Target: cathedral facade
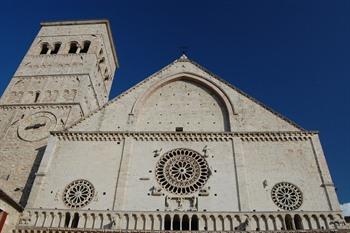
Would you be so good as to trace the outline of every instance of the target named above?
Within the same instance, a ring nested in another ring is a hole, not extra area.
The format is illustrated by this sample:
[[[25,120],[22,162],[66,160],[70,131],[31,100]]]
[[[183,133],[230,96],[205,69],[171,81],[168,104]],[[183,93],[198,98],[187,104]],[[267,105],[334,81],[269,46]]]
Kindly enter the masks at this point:
[[[213,231],[281,232],[285,231],[304,232],[344,232],[345,224],[317,132],[307,131],[204,68],[184,55],[112,100],[108,99],[115,71],[118,67],[117,56],[108,20],[44,23],[0,100],[0,220],[0,232],[90,232]]]

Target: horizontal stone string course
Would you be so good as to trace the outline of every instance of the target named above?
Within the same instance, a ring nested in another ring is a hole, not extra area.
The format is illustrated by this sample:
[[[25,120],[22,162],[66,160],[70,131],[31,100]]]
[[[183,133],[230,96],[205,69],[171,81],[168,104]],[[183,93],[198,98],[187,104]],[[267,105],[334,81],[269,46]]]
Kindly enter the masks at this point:
[[[231,140],[236,137],[240,138],[243,142],[251,142],[268,141],[272,142],[295,141],[306,141],[310,139],[312,135],[316,135],[316,132],[270,132],[258,133],[254,132],[240,133],[212,133],[208,132],[202,133],[181,132],[183,133],[171,132],[82,132],[60,131],[50,132],[61,140],[76,141],[118,141],[122,140],[126,137],[132,137],[138,141],[192,141],[196,142],[201,141],[211,141],[222,142]]]
[[[24,58],[23,62],[25,67],[31,68],[35,68],[48,67],[56,66],[60,67],[67,66],[71,67],[72,65],[75,66],[83,66],[84,64],[83,59],[76,59],[72,61],[68,58],[76,58],[76,54],[47,54],[43,55],[39,55],[31,56],[30,55]],[[83,57],[90,56],[97,56],[94,54],[90,54],[92,53],[86,54],[80,53],[79,56],[83,58]],[[45,59],[42,58],[45,57]]]
[[[71,78],[78,78],[81,76],[77,75],[73,75],[59,74],[44,74],[40,75],[31,76],[25,75],[17,75],[13,77],[13,79],[17,79],[19,80],[24,79],[28,80],[32,79],[37,80],[46,80],[49,76],[49,78],[55,80],[53,79],[57,79],[66,78],[64,79]]]
[[[69,232],[75,229],[84,228],[84,232],[92,229],[104,231],[118,230],[139,231],[184,230],[201,231],[258,231],[272,231],[277,232],[281,230],[290,230],[296,232],[330,232],[329,229],[335,230],[343,227],[345,223],[340,213],[336,212],[229,212],[126,212],[101,211],[79,210],[57,210],[27,209],[22,214],[16,232]]]
[[[42,103],[38,104],[14,104],[0,105],[0,108],[3,109],[25,109],[68,109],[75,105],[79,105],[79,103],[58,103],[52,104],[46,103],[48,104]]]

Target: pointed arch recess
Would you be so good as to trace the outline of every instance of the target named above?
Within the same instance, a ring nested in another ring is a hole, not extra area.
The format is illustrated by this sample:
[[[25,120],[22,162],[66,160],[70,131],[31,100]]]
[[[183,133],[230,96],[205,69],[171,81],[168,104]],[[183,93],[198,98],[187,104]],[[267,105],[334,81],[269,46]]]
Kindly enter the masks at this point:
[[[134,118],[134,126],[136,126],[140,118],[140,113],[143,106],[151,95],[160,88],[170,83],[177,81],[189,81],[197,84],[212,91],[221,103],[224,108],[227,114],[228,126],[229,130],[232,131],[232,116],[236,115],[235,110],[232,103],[225,92],[218,86],[210,80],[196,74],[186,72],[182,72],[175,75],[171,75],[156,82],[145,92],[138,98],[133,105],[130,113]]]

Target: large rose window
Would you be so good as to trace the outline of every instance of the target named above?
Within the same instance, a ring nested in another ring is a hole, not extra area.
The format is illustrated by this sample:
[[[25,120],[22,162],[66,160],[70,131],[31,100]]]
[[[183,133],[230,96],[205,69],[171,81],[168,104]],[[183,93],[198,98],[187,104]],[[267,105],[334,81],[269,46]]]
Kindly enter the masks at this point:
[[[203,156],[197,152],[189,149],[179,148],[170,151],[164,154],[157,163],[155,172],[157,181],[163,188],[172,193],[182,195],[189,194],[195,192],[199,190],[204,186],[208,179],[210,171],[207,163]]]

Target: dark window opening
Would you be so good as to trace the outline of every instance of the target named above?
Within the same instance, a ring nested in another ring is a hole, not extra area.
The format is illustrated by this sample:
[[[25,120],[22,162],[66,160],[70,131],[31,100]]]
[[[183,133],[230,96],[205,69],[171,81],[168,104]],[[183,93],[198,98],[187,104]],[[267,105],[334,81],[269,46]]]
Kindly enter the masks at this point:
[[[175,215],[173,221],[173,230],[180,230],[180,220],[179,215]]]
[[[70,222],[70,213],[66,213],[65,216],[65,220],[64,227],[68,227]]]
[[[165,218],[164,226],[164,230],[171,230],[171,219],[170,215],[166,215]]]
[[[40,54],[47,54],[49,50],[49,44],[47,43],[43,43],[42,46]]]
[[[190,230],[189,227],[189,217],[186,215],[184,215],[182,221],[182,230]]]
[[[79,52],[82,53],[87,53],[89,49],[91,42],[89,41],[84,41],[83,47],[81,51]]]
[[[177,132],[183,132],[183,127],[176,127],[175,130]]]
[[[40,92],[36,92],[35,94],[35,98],[34,102],[35,104],[38,100],[40,95]]]
[[[78,43],[76,42],[71,42],[69,51],[67,52],[71,54],[77,53],[78,49]]]
[[[54,48],[51,52],[51,54],[57,54],[61,46],[61,43],[55,43]]]
[[[345,222],[350,223],[350,216],[345,216]]]
[[[79,219],[79,214],[77,213],[75,213],[72,221],[71,228],[77,228],[78,227]]]
[[[193,215],[191,221],[191,230],[199,230],[198,225],[198,217],[195,215]]]
[[[303,228],[302,220],[300,216],[299,215],[295,215],[294,217],[294,221],[296,230],[302,230]]]
[[[293,224],[292,219],[290,215],[286,215],[285,220],[286,230],[293,230]]]

